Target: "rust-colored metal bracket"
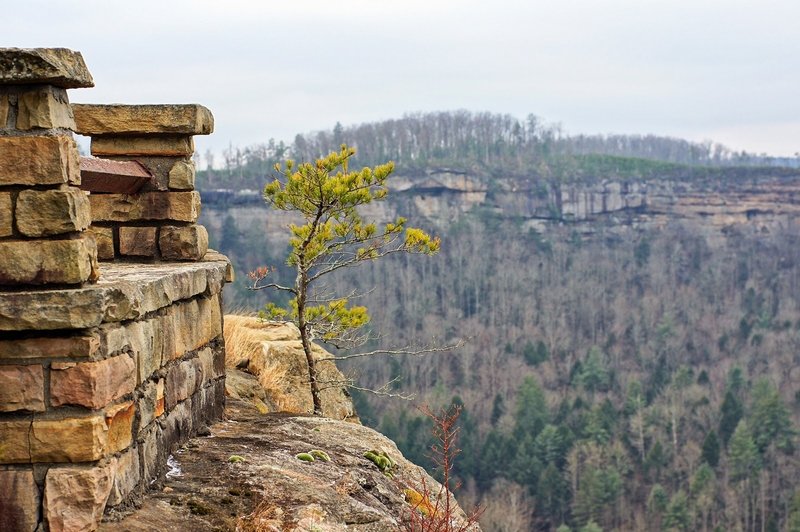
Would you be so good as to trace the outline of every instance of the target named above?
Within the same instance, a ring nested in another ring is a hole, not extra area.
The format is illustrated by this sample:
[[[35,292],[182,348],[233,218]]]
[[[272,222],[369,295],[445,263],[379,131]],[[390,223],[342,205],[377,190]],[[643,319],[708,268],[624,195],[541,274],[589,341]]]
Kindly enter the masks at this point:
[[[146,168],[136,161],[119,161],[89,157],[80,157],[81,184],[80,189],[94,193],[105,193],[136,194],[145,184],[153,182],[153,176]]]

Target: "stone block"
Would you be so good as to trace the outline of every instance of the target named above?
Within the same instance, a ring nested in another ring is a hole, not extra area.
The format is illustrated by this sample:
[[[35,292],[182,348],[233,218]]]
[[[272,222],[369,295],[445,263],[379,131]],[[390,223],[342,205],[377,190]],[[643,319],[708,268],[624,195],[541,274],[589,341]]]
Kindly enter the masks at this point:
[[[165,409],[164,378],[157,381],[148,381],[144,387],[142,393],[142,397],[139,399],[137,409],[139,416],[139,430],[140,434],[156,419],[164,413]]]
[[[8,120],[9,116],[10,105],[9,98],[8,94],[0,94],[0,129],[5,129],[9,128]]]
[[[43,185],[53,185],[67,183],[80,184],[79,155],[75,142],[70,136],[57,136],[53,137],[39,136],[29,137],[0,137],[0,185],[22,185],[26,186]]]
[[[150,378],[151,375],[161,367],[163,348],[163,338],[165,332],[158,327],[159,323],[155,318],[144,321],[138,321],[125,326],[127,339],[136,361],[137,384],[141,383]],[[166,334],[171,334],[171,331],[166,331]]]
[[[131,401],[106,408],[106,422],[108,427],[107,444],[107,449],[109,453],[113,453],[121,451],[130,447],[133,441],[133,422],[136,414],[135,404]]]
[[[140,461],[142,469],[142,475],[144,482],[148,485],[155,480],[160,477],[161,473],[165,470],[168,451],[164,440],[163,431],[159,424],[153,424],[142,434],[138,448],[140,455]]]
[[[29,439],[29,434],[31,427],[31,420],[20,420],[6,421],[0,420],[0,453],[0,463],[4,464],[23,463],[30,463],[31,459],[31,451]]]
[[[86,231],[94,237],[97,245],[97,255],[99,260],[112,260],[115,258],[114,245],[114,232],[112,227],[91,226]]]
[[[11,340],[0,340],[0,360],[30,359],[43,358],[94,358],[99,350],[99,342],[96,338],[89,336],[76,336],[74,337],[50,338],[46,337]]]
[[[222,319],[219,295],[213,297],[181,303],[172,307],[170,316],[165,317],[164,330],[170,330],[175,331],[173,335],[173,343],[169,344],[165,342],[164,365],[168,360],[180,357],[187,353],[203,346],[222,334]]]
[[[76,405],[94,409],[102,408],[111,402],[133,392],[136,385],[136,366],[134,361],[127,353],[100,361],[72,363],[55,362],[51,365],[50,382],[50,402],[52,406]]]
[[[108,429],[103,415],[95,415],[87,417],[56,419],[34,419],[30,436],[30,450],[32,462],[83,462],[98,460],[105,455],[108,442]]]
[[[165,402],[166,410],[170,411],[179,403],[192,396],[199,388],[203,379],[202,362],[197,358],[186,360],[172,366],[166,376],[165,391]]]
[[[96,280],[99,276],[96,245],[91,237],[84,236],[76,239],[66,240],[0,241],[0,285],[11,285],[76,284]]]
[[[208,249],[208,234],[206,229],[201,225],[183,226],[185,227],[167,226],[161,227],[159,241],[159,248],[163,259],[168,260],[199,260],[204,256]]]
[[[226,260],[205,260],[199,262],[160,264],[105,263],[104,274],[97,284],[68,289],[46,289],[0,292],[0,331],[14,331],[91,328],[106,323],[133,320],[179,301],[208,293],[208,277],[219,277],[229,264]],[[217,299],[215,312],[219,315],[219,299]],[[215,327],[220,330],[221,325],[217,323]]]
[[[194,142],[190,136],[176,135],[178,136],[138,136],[134,137],[124,136],[97,136],[92,138],[91,145],[91,154],[95,156],[118,156],[122,155],[139,156],[191,156],[194,152]]]
[[[91,220],[90,205],[86,194],[77,188],[69,188],[64,190],[24,190],[19,193],[16,202],[15,215],[17,228],[23,235],[31,237],[39,237],[81,231],[89,227]]]
[[[158,249],[157,238],[157,227],[119,227],[119,250],[121,256],[155,257]]]
[[[115,506],[125,502],[136,489],[141,478],[140,469],[139,453],[137,449],[131,449],[123,453],[112,462],[113,474],[113,482],[107,506]]]
[[[24,410],[35,412],[45,411],[44,394],[44,375],[42,366],[38,364],[31,365],[0,365],[0,412],[10,412]]]
[[[111,462],[99,466],[69,467],[53,467],[48,470],[45,480],[43,513],[50,532],[94,531],[98,528],[112,487],[113,471]]]
[[[225,362],[224,351],[223,349],[215,350],[210,347],[202,348],[198,353],[198,357],[201,362],[203,377],[203,383],[210,381],[224,375],[225,371]]]
[[[87,288],[74,289],[46,290],[0,293],[0,330],[20,331],[31,330],[37,331],[59,329],[83,329],[99,325],[104,321],[112,322],[135,318],[139,315],[138,302],[130,291],[123,288],[91,286]]]
[[[0,192],[0,237],[5,237],[13,235],[13,217],[12,198],[10,193],[6,192],[4,193]]]
[[[174,409],[167,413],[163,422],[163,439],[162,444],[167,453],[171,452],[178,446],[186,442],[193,434],[193,422],[192,399],[190,398],[178,404]]]
[[[92,214],[92,220],[96,222],[127,222],[149,220],[168,220],[186,222],[195,222],[200,215],[200,195],[196,192],[150,192],[135,195],[113,194],[95,194],[89,196]]]
[[[73,106],[79,134],[92,136],[101,135],[180,134],[189,135],[207,135],[213,132],[214,121],[211,112],[206,108],[198,104],[126,105],[113,104],[109,105],[77,104]]]
[[[0,48],[0,84],[22,84],[26,85],[45,84],[65,88],[81,88],[94,86],[92,78],[80,53],[64,48],[31,48],[27,49],[13,48]]]
[[[195,394],[191,400],[192,402],[193,426],[196,430],[203,425],[210,425],[223,418],[225,395],[224,378],[209,383]]]
[[[195,164],[191,161],[179,160],[171,168],[168,175],[168,185],[170,190],[194,190],[195,184]]]
[[[11,532],[35,532],[40,518],[40,494],[34,479],[33,470],[0,470],[0,486],[4,487],[0,491],[0,530]]]
[[[16,128],[20,130],[30,130],[36,128],[46,129],[61,128],[74,130],[75,122],[65,89],[46,86],[23,92],[18,95],[18,106]]]

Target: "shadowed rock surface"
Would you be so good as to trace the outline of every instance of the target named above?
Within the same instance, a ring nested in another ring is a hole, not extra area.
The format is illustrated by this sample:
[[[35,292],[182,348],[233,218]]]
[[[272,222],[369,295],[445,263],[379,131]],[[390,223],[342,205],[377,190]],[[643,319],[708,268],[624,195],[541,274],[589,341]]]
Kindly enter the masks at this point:
[[[237,521],[243,530],[311,531],[382,531],[401,530],[403,517],[411,508],[404,498],[403,491],[408,485],[422,491],[420,484],[422,478],[437,494],[439,485],[420,468],[404,459],[393,442],[376,431],[357,424],[323,418],[273,414],[261,415],[251,404],[231,399],[226,410],[227,420],[212,426],[210,436],[193,438],[174,457],[181,472],[159,480],[158,488],[144,499],[140,509],[127,516],[109,515],[99,530],[119,532],[182,530],[188,531],[237,530]],[[384,475],[373,462],[362,456],[369,450],[384,451],[397,463],[394,479]],[[296,458],[296,454],[320,449],[330,456],[330,461],[305,462]],[[241,516],[249,517],[249,523],[239,522]]]

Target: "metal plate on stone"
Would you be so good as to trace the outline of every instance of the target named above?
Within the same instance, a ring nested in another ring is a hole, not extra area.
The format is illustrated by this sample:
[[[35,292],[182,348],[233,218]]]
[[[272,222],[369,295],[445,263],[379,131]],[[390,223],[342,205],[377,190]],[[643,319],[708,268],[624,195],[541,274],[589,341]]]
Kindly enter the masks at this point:
[[[152,182],[153,176],[146,168],[136,161],[119,161],[89,157],[80,157],[81,181],[80,189],[96,193],[136,194],[146,184]]]

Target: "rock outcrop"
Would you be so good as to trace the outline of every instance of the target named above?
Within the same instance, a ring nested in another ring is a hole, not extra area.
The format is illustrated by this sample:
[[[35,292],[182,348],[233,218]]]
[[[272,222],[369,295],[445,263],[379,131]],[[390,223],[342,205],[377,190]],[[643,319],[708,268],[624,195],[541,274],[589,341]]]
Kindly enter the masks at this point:
[[[299,331],[293,324],[285,322],[263,321],[255,317],[228,315],[224,319],[224,333],[226,344],[226,363],[229,380],[227,386],[228,395],[237,399],[248,399],[264,411],[309,414],[313,411],[313,403],[308,382],[308,367],[300,339]],[[357,421],[352,401],[343,386],[334,384],[324,387],[321,393],[324,416],[333,419]],[[346,378],[331,361],[322,361],[317,364],[320,382],[344,383]],[[314,355],[318,359],[331,357],[329,353],[314,343]],[[255,377],[249,379],[247,374]]]
[[[128,516],[106,516],[111,520],[102,524],[100,530],[110,532],[141,532],[159,530],[208,531],[212,530],[271,531],[343,531],[382,532],[406,529],[412,506],[405,498],[415,499],[414,493],[430,493],[421,506],[434,509],[441,486],[420,468],[404,458],[393,442],[374,430],[357,424],[317,417],[272,414],[262,415],[251,405],[231,398],[226,411],[226,421],[212,426],[210,436],[191,439],[173,458],[171,471],[163,481],[162,488],[148,496],[139,510]],[[396,464],[388,475],[363,455],[369,451],[385,452]],[[330,460],[319,459],[309,462],[297,458],[298,454],[321,450]],[[456,507],[455,518],[463,521],[464,513]],[[475,524],[469,531],[480,531]]]

